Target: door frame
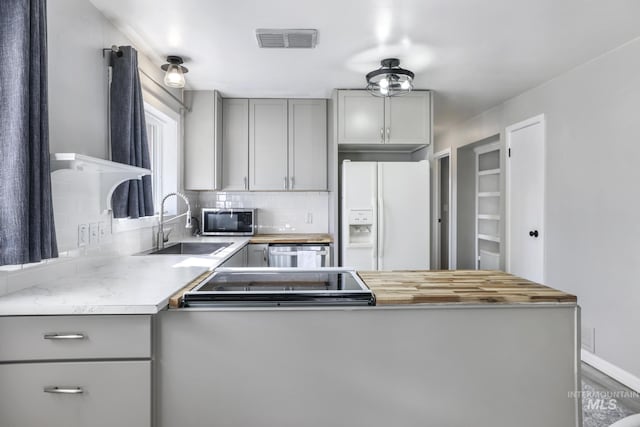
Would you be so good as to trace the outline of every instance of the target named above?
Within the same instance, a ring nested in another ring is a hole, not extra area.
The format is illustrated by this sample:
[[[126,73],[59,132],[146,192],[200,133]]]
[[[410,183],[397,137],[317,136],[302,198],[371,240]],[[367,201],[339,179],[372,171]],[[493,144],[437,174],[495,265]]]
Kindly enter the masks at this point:
[[[512,134],[517,131],[537,124],[541,124],[543,137],[541,143],[542,157],[543,161],[542,168],[542,205],[542,217],[540,220],[540,227],[542,231],[540,238],[543,252],[541,269],[543,281],[546,281],[546,260],[545,237],[546,230],[545,226],[546,212],[546,205],[545,201],[546,197],[546,140],[547,138],[545,114],[541,114],[511,125],[505,128],[505,139],[506,143],[505,156],[505,194],[506,198],[505,215],[505,268],[507,272],[511,272],[511,232],[510,228],[511,224],[511,168],[509,160]]]
[[[433,168],[434,174],[433,184],[434,186],[434,207],[433,218],[435,242],[434,255],[435,253],[435,260],[434,265],[435,269],[440,269],[441,263],[441,227],[437,220],[440,218],[441,206],[441,193],[440,189],[441,185],[441,173],[440,160],[448,156],[449,160],[448,189],[449,208],[448,213],[448,230],[447,234],[448,244],[448,265],[450,270],[455,268],[452,264],[452,254],[453,252],[452,241],[452,168],[451,148],[450,147],[433,154],[434,164]]]

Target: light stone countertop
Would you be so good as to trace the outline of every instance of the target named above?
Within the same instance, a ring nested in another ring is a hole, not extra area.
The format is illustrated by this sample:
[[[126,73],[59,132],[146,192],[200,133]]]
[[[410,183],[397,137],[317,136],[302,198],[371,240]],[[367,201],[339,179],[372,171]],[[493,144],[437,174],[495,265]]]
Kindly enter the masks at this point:
[[[140,255],[103,257],[92,260],[72,274],[49,282],[46,277],[38,278],[31,287],[0,296],[0,316],[41,315],[123,314],[154,314],[166,307],[170,296],[202,273],[217,267],[249,242],[249,238],[225,237],[197,238],[201,242],[234,242],[230,246],[211,256],[177,255]],[[196,241],[196,239],[186,239],[182,241]]]

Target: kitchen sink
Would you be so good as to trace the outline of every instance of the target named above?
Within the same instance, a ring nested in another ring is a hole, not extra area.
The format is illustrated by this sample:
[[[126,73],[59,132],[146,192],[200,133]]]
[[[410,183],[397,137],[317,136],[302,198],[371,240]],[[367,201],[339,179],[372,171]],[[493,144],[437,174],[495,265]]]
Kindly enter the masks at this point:
[[[221,250],[233,244],[232,242],[211,243],[199,242],[182,242],[167,246],[162,249],[155,250],[147,254],[150,255],[212,255]]]

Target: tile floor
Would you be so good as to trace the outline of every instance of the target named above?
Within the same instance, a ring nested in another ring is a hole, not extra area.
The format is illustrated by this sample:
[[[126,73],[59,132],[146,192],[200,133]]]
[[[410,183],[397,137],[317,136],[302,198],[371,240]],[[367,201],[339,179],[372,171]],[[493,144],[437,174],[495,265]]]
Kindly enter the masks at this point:
[[[640,394],[634,392],[616,381],[590,366],[583,363],[582,368],[583,414],[583,427],[608,427],[613,423],[630,415],[640,413]]]

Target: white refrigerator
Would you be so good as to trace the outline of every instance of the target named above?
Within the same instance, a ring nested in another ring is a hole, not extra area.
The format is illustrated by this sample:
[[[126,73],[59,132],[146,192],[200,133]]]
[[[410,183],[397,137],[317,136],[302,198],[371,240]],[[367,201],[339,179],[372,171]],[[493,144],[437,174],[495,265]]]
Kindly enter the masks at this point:
[[[430,254],[429,165],[428,161],[412,162],[356,162],[345,160],[342,166],[341,221],[341,265],[362,270],[387,270],[430,269]]]

